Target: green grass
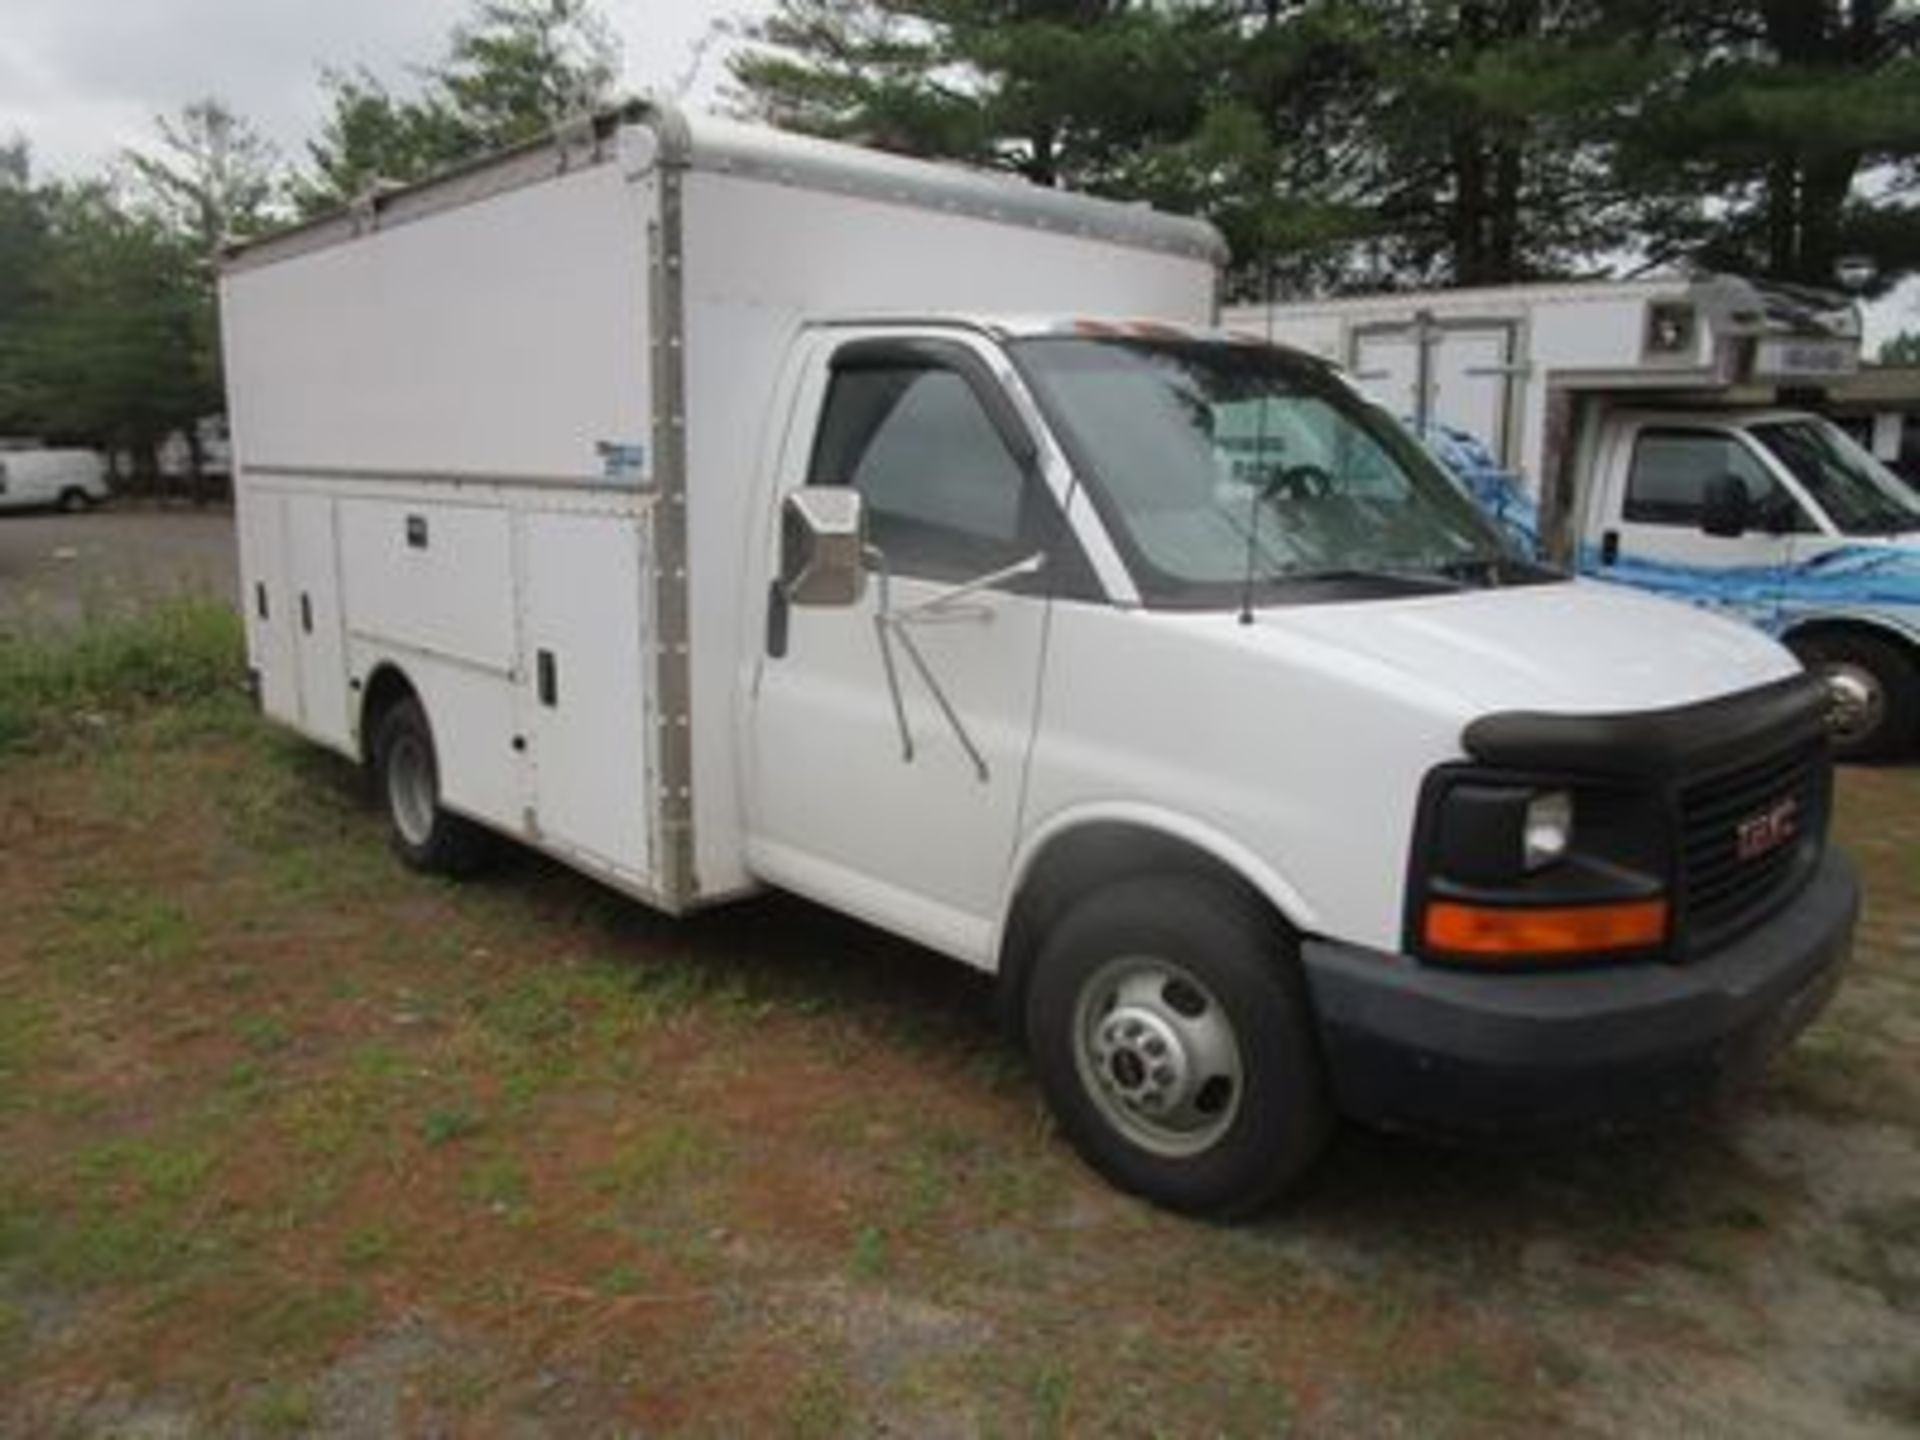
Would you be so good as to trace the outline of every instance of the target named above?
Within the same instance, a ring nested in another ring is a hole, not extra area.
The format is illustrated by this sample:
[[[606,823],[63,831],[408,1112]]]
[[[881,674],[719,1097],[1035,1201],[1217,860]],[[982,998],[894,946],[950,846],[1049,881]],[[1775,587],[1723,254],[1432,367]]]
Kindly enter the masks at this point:
[[[225,1238],[217,1225],[198,1223],[218,1157],[210,1145],[149,1140],[102,1141],[79,1151],[60,1175],[38,1178],[42,1194],[22,1187],[0,1197],[0,1262],[10,1253],[55,1286],[76,1290],[159,1282],[183,1272],[198,1258],[218,1254]]]
[[[857,1230],[852,1245],[849,1260],[849,1270],[856,1279],[873,1282],[884,1278],[890,1267],[889,1245],[885,1232],[877,1226],[867,1225]]]
[[[67,923],[57,943],[51,948],[55,957],[71,970],[83,975],[118,966],[115,972],[161,970],[178,965],[193,955],[197,937],[196,926],[174,895],[137,882],[89,880],[67,887],[58,900]]]
[[[0,629],[0,754],[26,752],[96,728],[106,717],[158,705],[174,707],[176,724],[191,726],[190,706],[237,695],[245,674],[241,622],[229,606],[202,597],[160,600],[135,613],[102,618],[78,629]]]
[[[270,1387],[257,1398],[249,1411],[254,1426],[266,1435],[298,1435],[308,1433],[315,1422],[317,1409],[311,1389],[303,1385],[282,1383]]]

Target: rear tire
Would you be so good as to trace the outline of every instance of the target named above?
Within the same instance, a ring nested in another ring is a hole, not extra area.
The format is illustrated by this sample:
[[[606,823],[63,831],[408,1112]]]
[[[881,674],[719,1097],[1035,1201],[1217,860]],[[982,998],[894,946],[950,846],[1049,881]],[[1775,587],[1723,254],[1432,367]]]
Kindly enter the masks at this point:
[[[70,487],[61,492],[58,498],[57,505],[61,511],[70,514],[82,512],[92,507],[92,498],[82,489]]]
[[[1789,646],[1810,672],[1820,676],[1835,692],[1835,718],[1829,729],[1834,756],[1846,762],[1894,759],[1906,751],[1920,734],[1920,669],[1913,658],[1892,642],[1859,632],[1831,632],[1788,640]]]
[[[1296,957],[1271,917],[1252,899],[1229,884],[1195,877],[1155,877],[1102,888],[1073,907],[1046,938],[1033,973],[1026,1004],[1028,1044],[1043,1092],[1065,1136],[1087,1163],[1116,1186],[1173,1210],[1215,1217],[1243,1216],[1268,1206],[1309,1170],[1332,1132],[1333,1118],[1311,1010]]]
[[[387,813],[390,846],[405,865],[422,872],[459,876],[475,873],[489,857],[491,836],[477,825],[446,810],[440,803],[437,753],[424,708],[410,696],[391,705],[376,721],[373,748],[375,782]]]

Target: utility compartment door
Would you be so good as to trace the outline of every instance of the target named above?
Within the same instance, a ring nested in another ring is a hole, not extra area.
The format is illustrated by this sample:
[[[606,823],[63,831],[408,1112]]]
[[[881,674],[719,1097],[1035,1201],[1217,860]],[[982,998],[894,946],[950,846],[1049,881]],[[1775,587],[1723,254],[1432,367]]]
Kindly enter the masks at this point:
[[[294,725],[300,724],[299,693],[293,637],[290,584],[284,535],[287,496],[243,482],[237,500],[243,599],[249,660],[257,679],[262,710],[269,717]]]
[[[624,515],[537,513],[523,515],[520,542],[524,582],[522,677],[533,780],[534,823],[542,843],[590,858],[640,883],[652,872],[650,765],[652,710],[648,703],[647,594],[640,564],[647,537],[646,520]]]
[[[291,598],[289,618],[296,658],[302,727],[312,736],[342,749],[352,745],[352,729],[345,670],[334,502],[324,495],[295,494],[285,497],[285,533]]]

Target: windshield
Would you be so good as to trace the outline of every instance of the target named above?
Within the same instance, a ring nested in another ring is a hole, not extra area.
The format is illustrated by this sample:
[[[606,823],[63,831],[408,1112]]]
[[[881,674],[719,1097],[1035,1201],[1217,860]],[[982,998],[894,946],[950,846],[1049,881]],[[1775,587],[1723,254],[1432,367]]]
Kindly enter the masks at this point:
[[[1794,476],[1842,533],[1859,535],[1886,534],[1920,530],[1920,501],[1845,433],[1824,420],[1809,418],[1752,425],[1751,432]]]
[[[1399,426],[1370,407],[1319,364],[1277,349],[1222,341],[1046,337],[1016,343],[1014,355],[1088,484],[1148,603],[1189,605],[1236,604],[1250,579],[1259,600],[1298,598],[1302,586],[1397,592],[1545,576],[1513,555],[1490,523]]]

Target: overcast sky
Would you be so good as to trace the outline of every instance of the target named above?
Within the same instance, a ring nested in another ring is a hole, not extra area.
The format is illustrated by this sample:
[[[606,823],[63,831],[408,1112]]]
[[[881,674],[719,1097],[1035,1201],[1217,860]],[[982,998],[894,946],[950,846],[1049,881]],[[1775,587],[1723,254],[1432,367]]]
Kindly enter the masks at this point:
[[[406,65],[438,57],[449,29],[469,9],[468,0],[0,0],[0,138],[25,134],[42,171],[73,173],[94,168],[153,136],[152,117],[207,95],[220,96],[255,123],[291,161],[303,158],[302,140],[317,128],[322,108],[321,69],[365,66],[391,82],[404,83]],[[725,44],[711,45],[695,67],[701,40],[716,23],[762,13],[768,0],[598,0],[623,44],[625,89],[678,92],[691,103],[712,105],[724,77]],[[1920,281],[1910,281],[1866,312],[1869,355],[1886,335],[1920,327]]]
[[[88,170],[151,138],[153,117],[208,94],[223,98],[273,140],[289,160],[303,158],[303,139],[317,128],[323,107],[320,70],[364,65],[391,82],[404,83],[406,65],[437,58],[452,27],[470,8],[467,0],[0,0],[0,138],[22,133],[31,140],[37,168],[62,174]],[[717,21],[760,13],[766,0],[598,0],[623,45],[626,90],[673,90],[686,80],[702,38]],[[723,47],[710,47],[691,85],[691,100],[711,102],[724,75]]]

